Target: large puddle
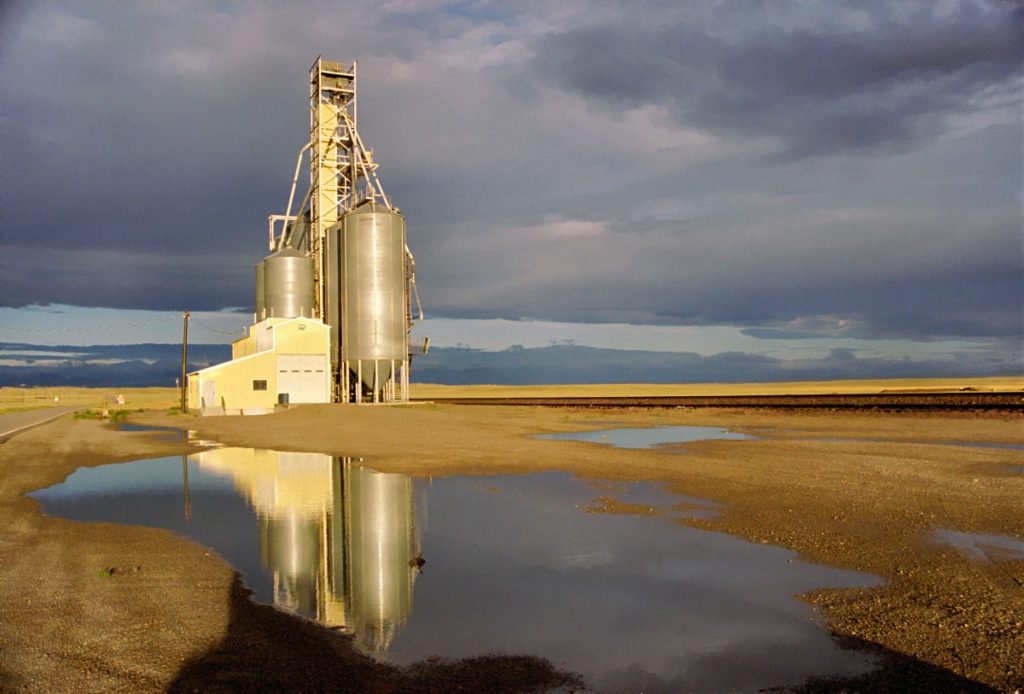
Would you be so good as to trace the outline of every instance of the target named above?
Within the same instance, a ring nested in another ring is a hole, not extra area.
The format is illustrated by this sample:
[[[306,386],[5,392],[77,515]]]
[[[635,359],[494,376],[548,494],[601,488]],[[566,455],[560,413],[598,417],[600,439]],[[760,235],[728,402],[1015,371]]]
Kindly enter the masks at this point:
[[[651,448],[668,444],[679,444],[707,440],[749,440],[755,437],[727,430],[723,428],[703,426],[659,426],[647,428],[621,428],[581,431],[541,435],[536,438],[551,440],[569,440],[604,444],[621,448]]]
[[[811,607],[793,596],[816,588],[876,585],[876,577],[801,562],[792,551],[673,524],[681,498],[648,485],[604,485],[555,472],[513,477],[454,477],[431,480],[378,472],[359,461],[316,454],[220,447],[191,455],[80,469],[59,485],[33,493],[47,514],[88,521],[105,521],[166,527],[212,548],[234,565],[258,599],[353,634],[358,648],[400,665],[431,656],[460,657],[491,653],[527,653],[547,657],[560,667],[583,674],[589,686],[601,691],[748,690],[801,683],[809,677],[856,674],[873,667],[869,656],[837,648]],[[642,500],[655,514],[595,513],[595,499],[611,495],[627,503]]]

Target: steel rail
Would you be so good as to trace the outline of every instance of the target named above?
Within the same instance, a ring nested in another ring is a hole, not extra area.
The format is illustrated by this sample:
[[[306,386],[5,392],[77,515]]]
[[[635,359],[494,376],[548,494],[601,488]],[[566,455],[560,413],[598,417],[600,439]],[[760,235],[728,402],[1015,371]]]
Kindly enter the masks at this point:
[[[601,409],[644,408],[734,408],[779,409],[879,410],[890,411],[912,410],[929,411],[973,411],[978,410],[1024,412],[1024,391],[994,393],[982,392],[838,394],[792,395],[676,396],[552,397],[474,397],[430,398],[431,402],[461,405],[512,406]]]

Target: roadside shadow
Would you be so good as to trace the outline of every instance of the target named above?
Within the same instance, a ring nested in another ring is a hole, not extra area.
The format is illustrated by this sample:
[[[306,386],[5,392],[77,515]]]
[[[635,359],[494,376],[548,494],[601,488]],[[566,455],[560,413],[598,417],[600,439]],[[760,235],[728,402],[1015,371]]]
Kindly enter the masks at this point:
[[[1,666],[0,667],[0,692],[15,691],[24,687],[24,683],[16,678]],[[0,652],[0,657],[2,657],[2,652]]]
[[[548,661],[537,657],[492,655],[460,660],[428,659],[403,669],[379,662],[355,650],[350,637],[253,601],[236,572],[230,593],[230,616],[226,635],[218,646],[184,665],[168,688],[169,692],[308,691],[327,692],[425,692],[476,691],[503,692],[544,691],[560,688],[572,690],[582,686],[578,676],[556,670]]]
[[[680,674],[667,676],[646,672],[639,666],[612,673],[602,682],[600,691],[621,692],[700,692],[736,691],[714,684],[721,681],[722,673],[739,674],[747,679],[734,680],[739,691],[757,691],[778,694],[808,694],[871,693],[902,694],[906,692],[925,692],[929,694],[962,693],[969,694],[997,692],[992,688],[953,673],[945,669],[856,638],[834,636],[839,648],[864,656],[865,661],[875,663],[872,669],[858,675],[813,677],[803,682],[763,688],[758,680],[769,681],[778,677],[772,666],[772,662],[782,662],[792,655],[790,647],[783,643],[775,644],[776,651],[763,651],[744,664],[743,649],[710,653],[698,659],[689,661],[686,670]]]
[[[996,689],[954,673],[946,669],[889,649],[858,637],[833,635],[840,648],[876,657],[879,665],[874,670],[855,676],[827,678],[813,678],[798,686],[766,690],[776,692],[792,692],[798,694],[819,694],[845,692],[872,693],[919,692],[978,694],[999,693]]]

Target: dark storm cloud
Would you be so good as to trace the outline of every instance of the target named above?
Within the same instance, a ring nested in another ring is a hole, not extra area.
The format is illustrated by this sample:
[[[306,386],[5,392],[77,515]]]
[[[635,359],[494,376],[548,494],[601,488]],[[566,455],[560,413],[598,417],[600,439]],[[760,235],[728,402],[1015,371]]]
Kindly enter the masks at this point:
[[[1021,334],[1020,289],[1024,276],[1009,257],[1002,272],[973,276],[947,272],[925,280],[918,278],[897,279],[879,284],[848,277],[780,282],[769,266],[755,274],[716,283],[713,272],[700,272],[677,280],[672,287],[661,283],[662,293],[652,292],[649,284],[621,276],[610,262],[604,276],[596,268],[572,280],[540,282],[532,288],[505,291],[496,296],[465,292],[456,288],[435,297],[448,306],[448,316],[468,318],[502,317],[512,319],[524,316],[552,320],[568,315],[580,322],[627,322],[649,324],[715,325],[720,324],[748,325],[790,320],[797,317],[836,313],[862,321],[866,326],[859,337],[888,336],[922,340],[932,336],[1012,336]],[[784,333],[788,339],[811,338],[812,333]]]
[[[304,142],[308,118],[306,71],[317,49],[288,42],[295,57],[278,48],[271,35],[302,35],[302,13],[261,16],[257,6],[248,17],[240,8],[218,11],[186,4],[172,10],[157,6],[123,7],[84,4],[24,3],[8,14],[6,34],[14,38],[0,53],[0,71],[10,90],[3,103],[2,242],[6,245],[0,263],[0,305],[16,306],[39,301],[114,307],[167,308],[252,305],[252,266],[266,251],[267,214],[283,209],[295,154]]]
[[[375,152],[388,193],[406,214],[425,307],[431,316],[753,326],[791,331],[835,320],[856,328],[856,337],[1002,336],[1009,343],[1022,332],[1020,41],[1013,5],[983,2],[935,3],[609,3],[578,5],[552,0],[494,10],[396,1],[381,3],[115,5],[59,2],[24,3],[2,15],[0,131],[0,306],[45,302],[112,307],[209,309],[252,305],[252,265],[265,253],[266,215],[283,209],[296,153],[307,137],[307,68],[316,55],[360,61],[360,130]]]
[[[895,3],[888,13],[881,2],[866,25],[816,29],[778,27],[772,4],[753,6],[744,20],[748,31],[740,37],[714,34],[722,27],[696,23],[687,15],[670,22],[645,23],[642,18],[651,5],[637,4],[634,11],[614,22],[549,33],[537,42],[532,66],[540,79],[618,109],[653,104],[667,105],[678,122],[747,135],[778,138],[787,157],[885,147],[905,147],[943,130],[943,115],[973,110],[972,100],[994,87],[1010,94],[1015,87],[1005,82],[1021,71],[1024,14],[1010,4],[981,6],[964,2],[952,14],[940,15],[938,6],[920,5],[905,17],[896,17],[902,4]]]
[[[598,234],[560,235],[557,222],[526,233],[519,228],[472,240],[457,234],[451,242],[426,248],[422,262],[435,269],[430,301],[445,305],[449,315],[480,316],[481,306],[507,317],[571,318],[581,321],[754,325],[783,323],[814,315],[844,316],[859,324],[858,338],[883,335],[920,339],[938,335],[1019,335],[1021,331],[1021,222],[1010,185],[1018,180],[1012,152],[1002,155],[1007,137],[988,131],[937,156],[929,150],[901,157],[899,164],[880,168],[872,160],[854,159],[832,173],[820,160],[762,167],[761,173],[715,173],[716,180],[729,182],[724,192],[697,180],[708,168],[672,180],[700,209],[692,216],[631,222],[627,215],[608,218],[601,234],[602,213],[623,215],[621,201],[633,198],[632,194],[612,196],[609,208],[590,207]],[[998,181],[1003,191],[994,195],[990,185],[980,192],[969,183],[975,175]],[[912,178],[919,171],[932,172],[922,178]]]
[[[16,85],[5,128],[7,174],[4,179],[6,224],[22,244],[82,249],[130,245],[137,249],[226,251],[265,225],[266,211],[253,203],[283,196],[269,161],[288,158],[286,143],[259,136],[287,121],[303,124],[302,88],[261,78],[276,60],[258,55],[246,66],[212,64],[198,74],[186,72],[188,44],[182,47],[181,66],[175,64],[173,43],[188,29],[170,18],[122,16],[112,11],[99,16],[59,15],[72,24],[70,44],[22,40],[22,51],[4,57],[5,80]],[[45,28],[46,16],[31,19]],[[298,99],[280,98],[293,90]],[[294,147],[302,145],[300,129]]]
[[[4,244],[0,282],[3,289],[1,305],[14,306],[43,302],[128,309],[141,308],[160,310],[217,310],[223,307],[240,306],[248,313],[253,303],[254,264],[259,260],[259,254],[198,254],[144,251],[52,249]]]

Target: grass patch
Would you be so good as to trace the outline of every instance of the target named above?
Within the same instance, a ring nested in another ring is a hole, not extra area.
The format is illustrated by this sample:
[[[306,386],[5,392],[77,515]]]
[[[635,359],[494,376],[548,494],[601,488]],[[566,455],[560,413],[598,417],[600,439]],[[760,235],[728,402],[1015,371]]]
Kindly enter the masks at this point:
[[[4,408],[0,407],[0,414],[9,414],[44,409],[44,406],[28,406],[14,407]]]
[[[98,420],[105,419],[113,423],[125,422],[130,414],[135,413],[145,412],[146,408],[128,409],[119,409],[115,410],[102,408],[100,409],[90,408],[76,411],[73,415],[74,419],[93,420]]]

